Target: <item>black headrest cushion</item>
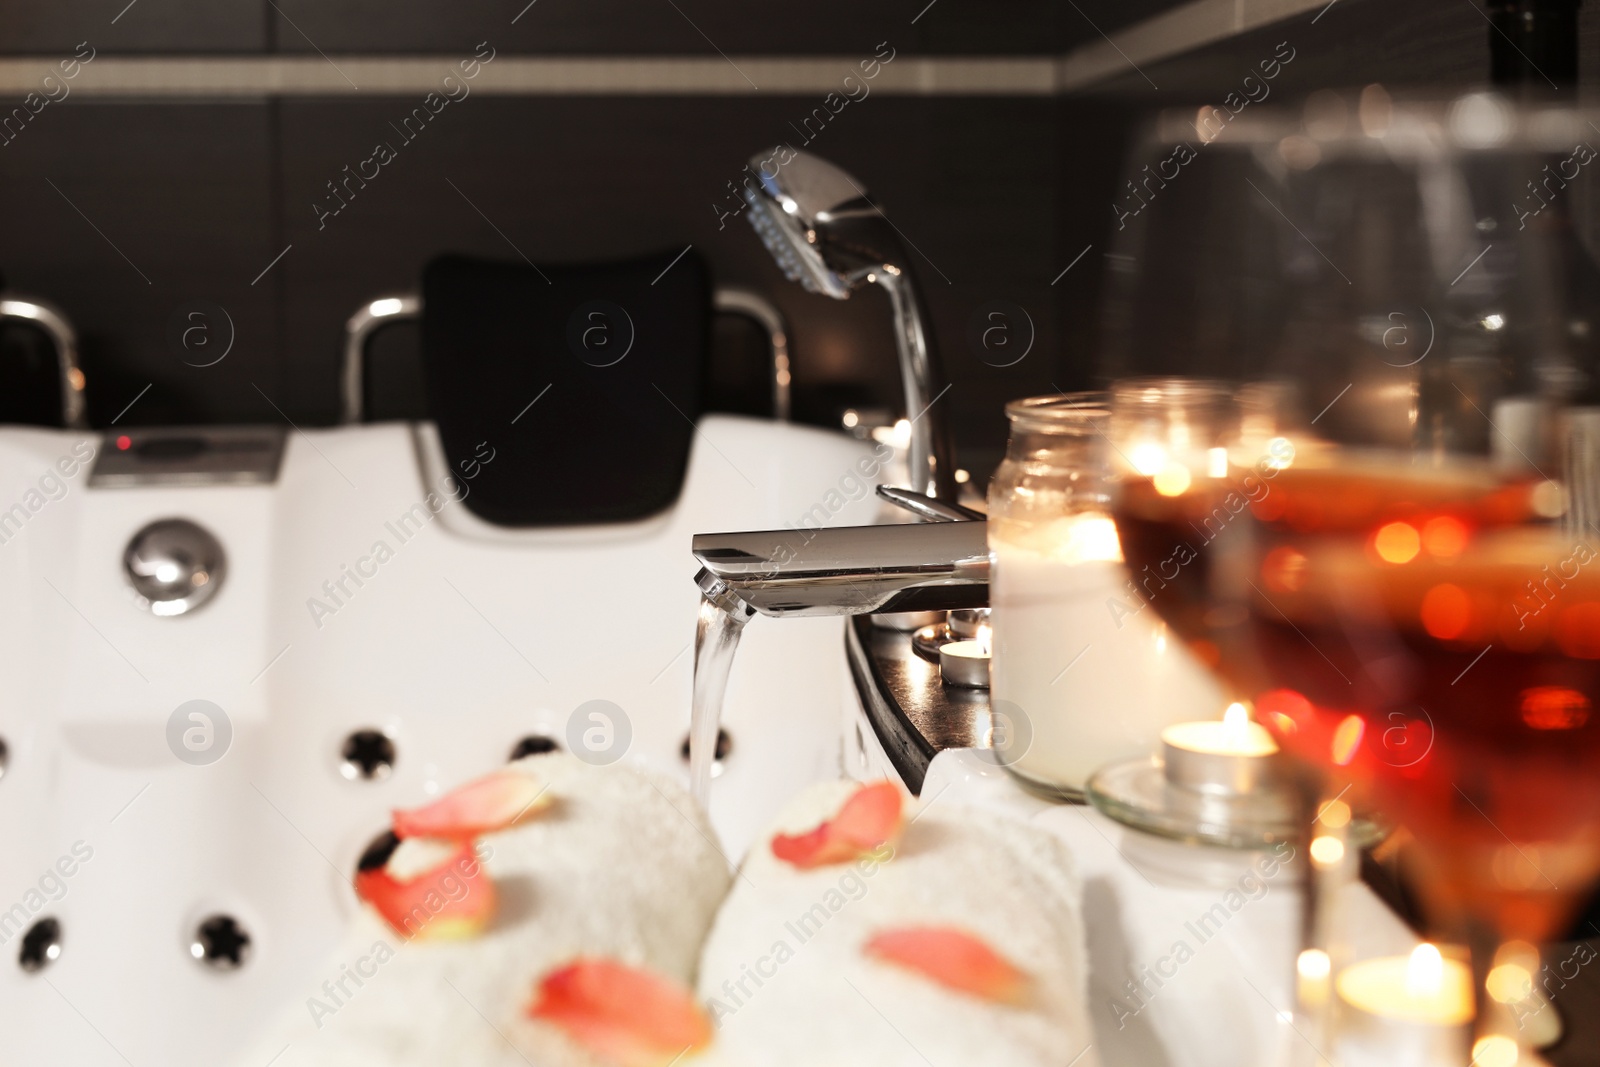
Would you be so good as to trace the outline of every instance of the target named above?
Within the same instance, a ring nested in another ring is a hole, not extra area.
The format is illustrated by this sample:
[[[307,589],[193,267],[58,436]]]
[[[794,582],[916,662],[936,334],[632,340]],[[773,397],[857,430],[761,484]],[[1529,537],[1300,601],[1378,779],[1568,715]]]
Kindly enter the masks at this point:
[[[429,262],[423,274],[423,363],[430,411],[466,506],[489,522],[517,526],[619,522],[645,517],[672,504],[680,492],[697,419],[702,412],[711,300],[707,268],[697,253],[676,250],[636,260],[604,264],[535,267],[446,255]]]

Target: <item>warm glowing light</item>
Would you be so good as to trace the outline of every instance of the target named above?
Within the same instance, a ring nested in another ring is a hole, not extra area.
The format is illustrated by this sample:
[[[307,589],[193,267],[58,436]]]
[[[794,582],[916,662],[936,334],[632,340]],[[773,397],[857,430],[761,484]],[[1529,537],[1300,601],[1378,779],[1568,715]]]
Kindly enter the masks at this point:
[[[844,427],[848,429],[853,428],[859,425],[860,419],[859,413],[853,409],[847,409],[842,416],[842,423]]]
[[[1516,1041],[1504,1035],[1491,1035],[1477,1039],[1473,1044],[1471,1062],[1473,1067],[1515,1067],[1519,1059],[1519,1053]]]
[[[1146,442],[1134,446],[1128,458],[1137,472],[1143,476],[1152,477],[1165,468],[1168,462],[1167,452],[1161,445],[1151,442]]]
[[[397,298],[384,298],[370,302],[369,313],[376,317],[385,317],[397,314],[403,309],[403,302]]]
[[[1461,636],[1468,628],[1472,615],[1470,598],[1466,592],[1454,584],[1443,583],[1433,587],[1425,594],[1421,606],[1421,619],[1428,634],[1438,639],[1447,640]]]
[[[1529,504],[1535,513],[1544,518],[1558,518],[1567,511],[1567,494],[1565,488],[1557,482],[1547,480],[1541,482],[1532,489],[1529,495]]]
[[[991,656],[991,627],[987,624],[980,624],[976,633],[976,641],[980,656]]]
[[[1177,463],[1168,463],[1153,477],[1153,486],[1160,495],[1168,497],[1178,496],[1187,491],[1193,480],[1187,467]]]
[[[1425,523],[1421,533],[1422,546],[1432,555],[1444,559],[1451,559],[1459,555],[1466,546],[1469,535],[1468,527],[1459,520],[1449,516],[1438,516]]]
[[[1243,734],[1247,728],[1249,721],[1249,711],[1241,702],[1233,702],[1228,705],[1224,713],[1223,722],[1231,734]]]
[[[1559,686],[1539,686],[1526,689],[1521,693],[1520,714],[1525,724],[1536,730],[1571,730],[1584,726],[1590,718],[1590,701],[1584,694],[1576,690]]]
[[[1501,1003],[1521,1003],[1534,994],[1534,975],[1540,964],[1538,949],[1527,941],[1513,940],[1503,943],[1496,951],[1493,966],[1487,975],[1485,987],[1490,996]]]
[[[1336,729],[1332,741],[1330,754],[1335,764],[1341,766],[1347,766],[1355,756],[1364,735],[1364,722],[1359,715],[1348,715]]]
[[[969,471],[965,469],[957,469],[954,473],[954,479],[959,484],[967,484],[971,479],[971,475]]]
[[[1270,439],[1267,443],[1266,466],[1271,469],[1281,471],[1292,466],[1296,452],[1294,444],[1286,437],[1278,436]]]
[[[1415,527],[1405,522],[1392,522],[1380,528],[1374,536],[1373,547],[1380,558],[1389,563],[1400,564],[1406,563],[1416,557],[1421,547],[1421,538]]]
[[[1519,964],[1509,963],[1495,966],[1489,972],[1486,979],[1486,989],[1489,995],[1498,1002],[1509,1004],[1518,1003],[1527,999],[1533,992],[1533,978],[1529,971]]]
[[[1093,561],[1121,562],[1123,557],[1114,521],[1109,516],[1085,513],[1061,519],[1052,529],[1048,552],[1052,559],[1071,564]]]
[[[1342,841],[1335,837],[1327,835],[1319,835],[1312,840],[1309,851],[1314,862],[1321,867],[1330,867],[1339,864],[1345,856],[1345,847]]]
[[[1386,957],[1362,961],[1341,970],[1336,985],[1340,998],[1353,1007],[1377,1017],[1442,1026],[1463,1026],[1475,1015],[1472,976],[1469,966],[1458,960],[1446,959],[1435,945],[1423,943],[1407,957]]]
[[[896,421],[893,428],[894,436],[894,441],[897,447],[904,448],[909,447],[911,439],[911,422],[907,419],[903,418]]]
[[[1163,743],[1177,749],[1208,754],[1262,758],[1275,754],[1279,747],[1263,726],[1250,720],[1249,709],[1243,704],[1235,703],[1228,706],[1222,721],[1200,721],[1174,724],[1160,733]]]
[[[1314,980],[1324,979],[1329,975],[1331,968],[1330,956],[1323,949],[1304,949],[1299,955],[1297,961],[1297,972],[1303,978]]]
[[[1228,470],[1228,456],[1227,449],[1222,447],[1215,447],[1208,450],[1207,473],[1210,478],[1221,478],[1226,477]]]
[[[1435,945],[1425,942],[1416,947],[1411,954],[1406,971],[1406,990],[1410,996],[1420,998],[1435,994],[1443,982],[1443,956]]]
[[[1334,799],[1323,807],[1317,821],[1334,830],[1343,828],[1351,822],[1352,812],[1348,804],[1339,799]]]
[[[1261,572],[1263,579],[1272,590],[1280,592],[1297,592],[1304,586],[1308,571],[1308,559],[1303,553],[1289,546],[1279,546],[1268,552],[1262,563]]]

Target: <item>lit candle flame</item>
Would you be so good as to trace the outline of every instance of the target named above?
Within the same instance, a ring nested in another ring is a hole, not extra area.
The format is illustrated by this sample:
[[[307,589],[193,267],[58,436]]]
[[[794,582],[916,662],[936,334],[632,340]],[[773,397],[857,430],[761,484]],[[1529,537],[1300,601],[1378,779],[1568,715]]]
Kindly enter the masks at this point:
[[[1406,986],[1408,994],[1416,998],[1430,997],[1438,993],[1443,981],[1444,965],[1442,955],[1435,945],[1425,942],[1416,947],[1411,954],[1406,971]]]
[[[980,624],[977,630],[976,639],[980,654],[984,656],[991,656],[991,627],[987,624]]]
[[[1153,478],[1153,486],[1160,495],[1170,497],[1182,495],[1192,485],[1192,477],[1188,468],[1180,463],[1172,462],[1163,467]]]
[[[1236,740],[1241,741],[1248,736],[1250,719],[1249,711],[1241,702],[1235,702],[1230,704],[1224,712],[1223,721],[1226,732],[1230,740]]]
[[[1143,476],[1152,477],[1165,468],[1168,462],[1167,452],[1161,445],[1151,442],[1144,442],[1133,447],[1129,458],[1136,471]]]

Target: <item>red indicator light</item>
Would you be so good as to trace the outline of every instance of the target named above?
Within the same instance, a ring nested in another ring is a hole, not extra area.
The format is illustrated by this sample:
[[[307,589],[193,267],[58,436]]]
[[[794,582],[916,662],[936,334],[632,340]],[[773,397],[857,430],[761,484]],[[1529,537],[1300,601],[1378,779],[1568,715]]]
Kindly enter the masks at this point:
[[[119,450],[126,451],[131,447],[131,438],[127,435],[120,435],[116,441],[116,446]]]

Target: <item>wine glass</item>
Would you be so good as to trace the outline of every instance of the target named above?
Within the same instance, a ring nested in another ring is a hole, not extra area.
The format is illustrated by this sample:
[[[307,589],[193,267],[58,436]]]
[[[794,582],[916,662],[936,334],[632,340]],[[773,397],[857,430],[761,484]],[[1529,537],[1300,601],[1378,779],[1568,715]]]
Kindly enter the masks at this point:
[[[1206,146],[1194,176],[1239,232],[1188,218],[1180,196],[1153,198],[1133,234],[1113,305],[1112,366],[1227,373],[1228,348],[1237,348],[1235,373],[1279,379],[1253,398],[1266,437],[1243,414],[1228,465],[1239,472],[1249,438],[1287,443],[1260,473],[1261,487],[1187,596],[1149,603],[1202,640],[1217,640],[1220,668],[1252,697],[1257,717],[1329,797],[1369,797],[1413,836],[1406,873],[1430,928],[1471,946],[1479,1005],[1474,1060],[1480,1067],[1517,1062],[1525,1051],[1522,1030],[1488,991],[1490,970],[1505,943],[1557,937],[1600,877],[1600,641],[1600,574],[1584,536],[1560,520],[1595,495],[1595,485],[1563,482],[1560,426],[1593,372],[1593,268],[1576,248],[1566,210],[1576,191],[1551,183],[1535,201],[1524,199],[1583,137],[1581,116],[1548,108],[1523,112],[1485,95],[1441,104],[1398,105],[1371,89],[1341,99],[1324,93],[1301,111],[1251,111]],[[1251,295],[1247,312],[1173,295],[1174,264],[1146,265],[1151,247],[1200,249],[1193,291],[1222,292],[1226,272]],[[1163,505],[1173,514],[1215,500],[1215,482],[1192,478]],[[1184,349],[1180,327],[1151,325],[1163,302],[1195,311],[1195,343]],[[1260,271],[1261,249],[1269,249],[1278,269]]]

